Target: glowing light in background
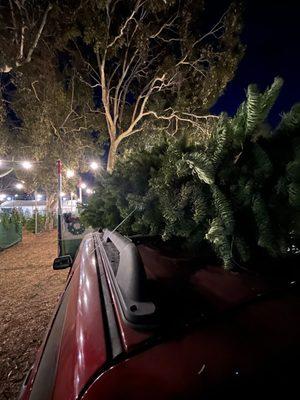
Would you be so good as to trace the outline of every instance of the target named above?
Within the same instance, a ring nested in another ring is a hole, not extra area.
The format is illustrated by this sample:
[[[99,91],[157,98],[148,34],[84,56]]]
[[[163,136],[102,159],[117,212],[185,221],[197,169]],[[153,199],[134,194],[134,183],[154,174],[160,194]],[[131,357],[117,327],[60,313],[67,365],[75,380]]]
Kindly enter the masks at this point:
[[[96,162],[94,161],[90,163],[90,168],[93,170],[97,170],[99,168],[99,164]]]
[[[32,163],[29,161],[23,161],[21,164],[24,169],[28,170],[32,168]]]
[[[16,189],[20,190],[21,189],[25,186],[20,182],[18,182],[18,184],[17,182],[15,186],[16,188]]]
[[[68,169],[66,172],[67,179],[68,178],[72,178],[76,175],[75,174],[74,170]]]

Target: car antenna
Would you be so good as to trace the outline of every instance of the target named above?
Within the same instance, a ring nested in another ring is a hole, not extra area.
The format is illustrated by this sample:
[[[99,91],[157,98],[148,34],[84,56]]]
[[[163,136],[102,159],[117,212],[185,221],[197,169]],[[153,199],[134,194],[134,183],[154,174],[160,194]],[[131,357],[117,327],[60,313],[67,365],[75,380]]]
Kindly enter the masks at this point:
[[[115,232],[132,214],[136,211],[138,207],[137,206],[121,221],[111,232],[111,233]]]
[[[132,214],[139,208],[136,206],[120,223],[109,233],[111,233],[115,232]],[[90,252],[90,254],[94,252],[97,248],[100,245],[95,245],[94,249]]]

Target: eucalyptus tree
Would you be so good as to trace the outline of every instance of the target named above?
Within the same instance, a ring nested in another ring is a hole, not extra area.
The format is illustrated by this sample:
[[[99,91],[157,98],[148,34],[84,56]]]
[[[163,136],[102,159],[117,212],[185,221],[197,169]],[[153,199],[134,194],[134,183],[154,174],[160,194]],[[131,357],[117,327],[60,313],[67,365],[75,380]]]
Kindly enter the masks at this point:
[[[53,4],[47,0],[5,0],[0,2],[0,73],[8,73],[17,68],[27,63],[31,62],[34,53],[41,43],[46,35],[45,33],[49,25],[49,15],[53,8]]]
[[[239,37],[241,26],[240,10],[236,4],[231,4],[227,10],[216,10],[214,19],[205,11],[209,4],[202,0],[133,0],[126,2],[115,0],[87,0],[84,7],[78,10],[77,19],[69,41],[68,48],[71,54],[79,52],[77,72],[80,79],[94,89],[101,99],[99,119],[104,118],[110,143],[107,170],[112,173],[120,143],[130,136],[143,131],[148,124],[163,127],[174,134],[182,124],[191,126],[198,130],[205,129],[206,122],[217,117],[207,112],[233,77],[244,50]]]
[[[14,81],[17,89],[11,106],[19,120],[13,122],[8,138],[10,146],[10,156],[17,159],[34,161],[34,168],[27,171],[16,171],[18,177],[26,182],[27,191],[42,190],[46,193],[48,211],[52,211],[56,201],[57,185],[57,174],[56,163],[58,159],[62,160],[65,169],[70,168],[79,171],[84,171],[87,165],[86,160],[89,155],[99,153],[100,149],[91,133],[95,129],[96,125],[92,94],[90,88],[78,81],[72,69],[67,67],[61,71],[58,66],[55,57],[51,58],[51,54],[47,53],[35,60],[35,63],[22,68],[15,74]],[[65,181],[65,190],[74,190],[75,181]]]

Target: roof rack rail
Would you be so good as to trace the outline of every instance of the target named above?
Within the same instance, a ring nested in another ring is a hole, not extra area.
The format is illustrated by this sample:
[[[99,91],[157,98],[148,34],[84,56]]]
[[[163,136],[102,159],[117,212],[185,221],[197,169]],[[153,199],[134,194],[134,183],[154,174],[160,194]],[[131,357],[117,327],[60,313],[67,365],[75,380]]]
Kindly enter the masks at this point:
[[[156,309],[154,303],[147,298],[147,280],[142,260],[135,244],[128,238],[115,231],[110,231],[106,229],[103,232],[102,242],[107,242],[111,241],[119,253],[119,264],[115,275],[102,243],[101,245],[108,268],[108,272],[124,316],[127,321],[133,324],[152,326],[155,325]],[[101,244],[101,238],[97,235],[100,242]]]

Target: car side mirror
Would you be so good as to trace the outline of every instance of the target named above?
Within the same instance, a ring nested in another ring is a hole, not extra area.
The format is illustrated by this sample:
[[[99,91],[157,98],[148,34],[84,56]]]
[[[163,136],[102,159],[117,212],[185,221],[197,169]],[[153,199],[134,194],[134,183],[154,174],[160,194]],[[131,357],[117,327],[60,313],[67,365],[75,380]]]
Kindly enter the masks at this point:
[[[68,268],[72,266],[72,257],[69,255],[65,255],[67,256],[61,256],[55,259],[53,263],[53,269],[56,270],[64,269]]]

